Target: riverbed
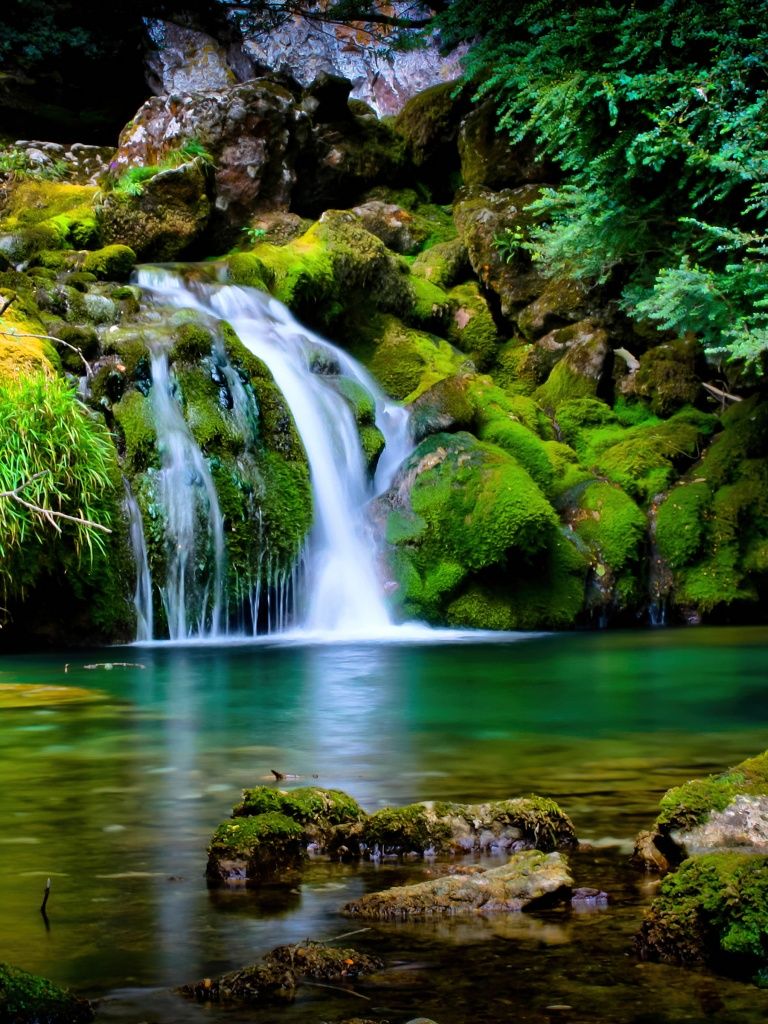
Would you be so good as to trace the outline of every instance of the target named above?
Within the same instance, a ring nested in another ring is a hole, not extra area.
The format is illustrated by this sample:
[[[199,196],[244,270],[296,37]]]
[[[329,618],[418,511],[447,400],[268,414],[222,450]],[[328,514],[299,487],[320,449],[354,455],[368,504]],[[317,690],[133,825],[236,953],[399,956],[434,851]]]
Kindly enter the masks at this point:
[[[3,658],[0,682],[71,686],[93,691],[93,699],[0,710],[0,958],[55,980],[98,1002],[97,1020],[137,1024],[206,1021],[310,1022],[365,1017],[404,1022],[421,1014],[444,1024],[473,1020],[498,1020],[660,1024],[685,1021],[758,1022],[768,1017],[768,993],[703,972],[637,962],[631,943],[656,882],[628,866],[633,836],[653,820],[659,797],[671,785],[727,767],[768,747],[768,628],[756,627],[510,636],[487,642],[445,637],[436,642],[319,644],[283,641],[140,647]],[[292,1005],[247,1012],[201,1008],[172,993],[174,986],[249,964],[280,943],[337,937],[360,926],[339,915],[339,907],[359,894],[429,873],[430,864],[335,865],[313,860],[295,889],[208,890],[204,876],[207,840],[247,786],[272,783],[271,770],[302,776],[296,783],[342,788],[369,810],[431,798],[475,802],[536,792],[556,798],[591,848],[570,857],[577,884],[598,886],[611,894],[609,909],[579,914],[562,911],[414,924],[377,924],[344,942],[381,955],[388,966],[380,975],[337,991],[306,985]],[[47,927],[38,910],[47,877],[52,878]]]

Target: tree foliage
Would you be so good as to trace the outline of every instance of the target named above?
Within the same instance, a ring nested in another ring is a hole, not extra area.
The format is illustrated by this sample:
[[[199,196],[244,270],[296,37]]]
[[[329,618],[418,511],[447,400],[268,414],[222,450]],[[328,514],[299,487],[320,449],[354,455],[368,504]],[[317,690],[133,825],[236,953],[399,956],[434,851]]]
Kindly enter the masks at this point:
[[[535,241],[539,257],[550,271],[621,284],[628,311],[674,329],[696,331],[709,349],[755,360],[768,348],[766,241],[763,225],[768,209],[768,97],[764,64],[768,55],[768,1],[730,0],[711,6],[691,0],[577,3],[535,0],[502,7],[487,0],[456,0],[440,19],[446,41],[473,40],[466,74],[477,83],[477,96],[495,98],[501,127],[514,141],[530,135],[566,172],[563,185],[547,190],[535,207],[543,220]]]

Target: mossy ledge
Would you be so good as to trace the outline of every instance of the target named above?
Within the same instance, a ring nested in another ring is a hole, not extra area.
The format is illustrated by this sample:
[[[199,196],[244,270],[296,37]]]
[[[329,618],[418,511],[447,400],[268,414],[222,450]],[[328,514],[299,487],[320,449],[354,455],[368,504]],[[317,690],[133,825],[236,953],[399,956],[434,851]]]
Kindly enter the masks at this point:
[[[5,963],[0,963],[0,1019],[15,1024],[86,1024],[94,1019],[94,1013],[89,1002],[75,996],[52,982]]]

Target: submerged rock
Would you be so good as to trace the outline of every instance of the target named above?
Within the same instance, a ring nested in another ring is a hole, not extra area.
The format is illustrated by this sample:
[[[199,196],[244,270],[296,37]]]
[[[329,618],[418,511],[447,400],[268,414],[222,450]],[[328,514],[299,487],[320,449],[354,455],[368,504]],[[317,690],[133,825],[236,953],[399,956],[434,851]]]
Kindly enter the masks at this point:
[[[265,958],[269,965],[286,965],[296,976],[324,980],[335,980],[350,979],[363,974],[370,974],[384,966],[384,962],[378,957],[363,953],[351,948],[332,947],[320,942],[308,942],[304,944],[285,945],[275,948]]]
[[[75,996],[51,982],[5,963],[0,963],[0,1020],[15,1024],[84,1024],[94,1019],[93,1011],[89,1002]]]
[[[573,882],[564,859],[557,853],[546,854],[533,850],[514,853],[507,864],[496,868],[484,869],[474,866],[456,869],[454,873],[432,880],[412,885],[394,887],[383,892],[369,894],[346,905],[341,912],[349,916],[371,919],[397,919],[445,914],[482,913],[518,911],[568,900]]]
[[[768,978],[768,857],[742,853],[713,853],[691,858],[663,881],[660,894],[651,905],[635,943],[641,958],[691,965],[704,964],[727,973],[751,977],[762,986]]]
[[[667,792],[660,802],[660,812],[652,829],[638,835],[633,858],[650,871],[664,871],[691,855],[719,851],[734,851],[768,855],[768,752],[742,762],[727,772],[690,781]]]

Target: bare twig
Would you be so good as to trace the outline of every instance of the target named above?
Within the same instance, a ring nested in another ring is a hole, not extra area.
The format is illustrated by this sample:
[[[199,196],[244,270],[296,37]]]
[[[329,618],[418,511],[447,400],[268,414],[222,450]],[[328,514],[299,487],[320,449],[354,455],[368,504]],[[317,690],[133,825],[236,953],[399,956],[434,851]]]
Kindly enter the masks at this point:
[[[61,531],[56,519],[61,519],[96,529],[106,533],[112,533],[111,529],[101,524],[83,517],[70,515],[54,510],[44,508],[34,503],[23,499],[20,492],[27,488],[37,479],[45,475],[47,471],[40,471],[24,481],[14,489],[0,492],[0,499],[8,498],[38,514],[53,526],[56,531],[60,533]]]
[[[740,396],[734,395],[724,391],[709,383],[702,382],[703,388],[716,397],[720,398],[723,401],[732,401],[739,402],[744,399]]]
[[[358,934],[366,932],[371,930],[371,927],[364,927],[362,928],[356,929],[328,939],[318,940],[324,944],[331,942],[335,942]]]
[[[86,377],[90,378],[93,373],[91,365],[85,358],[80,349],[63,339],[48,335],[29,333],[25,333],[14,331],[3,331],[2,333],[5,337],[18,338],[26,338],[40,340],[46,340],[56,344],[63,345],[78,355],[85,367],[86,371]]]
[[[306,981],[301,982],[312,987],[319,987],[343,994],[351,995],[366,1001],[371,1001],[371,997],[366,996],[351,989],[343,988],[336,986],[315,982]]]
[[[16,293],[13,293],[11,296],[5,299],[1,300],[0,309],[0,316],[2,316],[10,306],[18,297]]]

